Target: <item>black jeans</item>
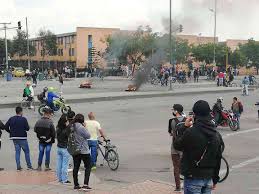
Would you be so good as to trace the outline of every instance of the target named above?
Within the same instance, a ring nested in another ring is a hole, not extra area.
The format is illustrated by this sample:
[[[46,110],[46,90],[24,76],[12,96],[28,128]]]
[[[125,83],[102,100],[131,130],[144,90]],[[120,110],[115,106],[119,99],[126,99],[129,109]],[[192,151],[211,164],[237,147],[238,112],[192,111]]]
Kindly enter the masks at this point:
[[[85,171],[84,181],[84,185],[88,185],[89,183],[90,174],[91,170],[91,159],[90,154],[80,154],[78,155],[73,156],[73,160],[74,166],[73,172],[74,186],[78,186],[79,185],[78,180],[78,174],[81,162],[83,159]]]

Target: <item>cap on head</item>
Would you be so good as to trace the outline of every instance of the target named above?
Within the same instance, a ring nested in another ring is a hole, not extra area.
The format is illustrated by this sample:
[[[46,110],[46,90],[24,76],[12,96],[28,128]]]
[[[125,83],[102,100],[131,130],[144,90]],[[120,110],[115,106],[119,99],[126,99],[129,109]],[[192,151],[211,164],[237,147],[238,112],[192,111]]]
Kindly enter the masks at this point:
[[[179,113],[182,113],[183,111],[183,106],[180,104],[174,104],[173,106],[173,110],[175,110]]]
[[[200,100],[196,102],[193,107],[193,111],[196,116],[205,117],[210,116],[211,110],[209,105],[207,101],[201,100]]]

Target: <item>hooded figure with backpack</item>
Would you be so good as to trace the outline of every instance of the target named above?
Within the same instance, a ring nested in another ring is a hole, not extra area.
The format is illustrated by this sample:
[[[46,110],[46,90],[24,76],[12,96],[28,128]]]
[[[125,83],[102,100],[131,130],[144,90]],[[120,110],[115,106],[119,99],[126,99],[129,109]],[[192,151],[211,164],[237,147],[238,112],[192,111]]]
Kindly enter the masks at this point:
[[[211,110],[209,105],[207,101],[200,100],[195,103],[193,107],[194,117],[188,117],[185,122],[184,126],[185,130],[183,134],[181,134],[175,138],[174,143],[174,148],[177,150],[183,151],[183,154],[181,166],[181,173],[184,177],[184,193],[193,194],[191,193],[200,194],[211,194],[213,188],[215,188],[219,180],[219,174],[222,156],[222,153],[224,149],[224,143],[221,136],[217,131],[210,114]]]
[[[169,121],[168,132],[172,137],[171,154],[173,165],[174,171],[174,175],[176,187],[175,191],[180,192],[181,192],[180,172],[180,166],[182,153],[181,151],[177,151],[173,146],[174,140],[176,137],[176,133],[178,126],[180,126],[181,123],[185,122],[186,118],[184,114],[183,113],[183,106],[179,104],[174,104],[172,109],[174,118],[170,119]]]
[[[74,167],[73,171],[74,187],[75,190],[84,189],[82,190],[90,191],[91,189],[89,186],[89,181],[91,170],[91,159],[90,152],[88,144],[88,139],[90,139],[90,134],[86,128],[85,125],[85,120],[83,115],[81,114],[77,114],[71,124],[70,134],[68,138],[68,152],[72,155],[73,159]],[[78,180],[78,174],[81,162],[83,160],[85,171],[84,179],[84,183],[83,187],[80,187]]]

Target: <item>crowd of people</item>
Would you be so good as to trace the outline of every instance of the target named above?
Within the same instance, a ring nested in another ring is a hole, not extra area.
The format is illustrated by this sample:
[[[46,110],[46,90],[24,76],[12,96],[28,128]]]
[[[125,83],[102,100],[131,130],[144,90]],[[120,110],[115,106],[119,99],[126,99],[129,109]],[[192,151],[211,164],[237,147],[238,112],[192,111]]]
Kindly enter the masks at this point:
[[[30,148],[28,142],[27,133],[31,128],[26,118],[23,114],[23,110],[20,106],[15,108],[16,115],[9,118],[6,124],[0,122],[0,137],[2,133],[1,130],[6,130],[9,134],[10,138],[13,142],[15,150],[15,158],[17,171],[23,171],[20,160],[21,150],[23,150],[27,167],[27,170],[32,170],[43,171],[43,164],[45,164],[45,171],[51,171],[51,149],[57,140],[56,169],[56,175],[59,182],[63,184],[71,184],[68,175],[68,170],[71,157],[73,161],[73,175],[74,189],[90,190],[89,181],[91,170],[96,170],[97,153],[98,145],[98,138],[101,137],[105,138],[104,133],[99,122],[95,120],[95,116],[93,112],[88,113],[88,120],[85,119],[84,115],[80,114],[75,114],[75,112],[71,111],[61,116],[56,126],[52,120],[53,110],[47,107],[44,110],[44,115],[35,123],[34,127],[35,136],[38,140],[38,155],[37,166],[34,170],[30,155]],[[81,187],[78,180],[78,174],[81,162],[83,160],[85,171],[83,187]],[[69,151],[72,149],[78,150],[76,154]],[[43,160],[45,154],[45,162]],[[0,170],[4,170],[2,167]]]
[[[197,101],[193,106],[192,111],[188,117],[184,112],[184,107],[180,104],[173,104],[172,110],[173,118],[169,119],[168,132],[172,137],[171,154],[173,165],[175,186],[176,184],[175,192],[181,193],[182,189],[181,184],[181,179],[180,174],[184,175],[184,194],[210,194],[220,180],[219,174],[222,156],[225,146],[222,137],[216,128],[220,124],[221,120],[220,116],[223,109],[223,98],[218,98],[217,101],[212,110],[207,102],[202,100]],[[238,127],[240,127],[239,119],[243,111],[243,104],[234,96],[231,108],[238,120]],[[214,117],[213,119],[212,112],[216,111],[220,115]]]

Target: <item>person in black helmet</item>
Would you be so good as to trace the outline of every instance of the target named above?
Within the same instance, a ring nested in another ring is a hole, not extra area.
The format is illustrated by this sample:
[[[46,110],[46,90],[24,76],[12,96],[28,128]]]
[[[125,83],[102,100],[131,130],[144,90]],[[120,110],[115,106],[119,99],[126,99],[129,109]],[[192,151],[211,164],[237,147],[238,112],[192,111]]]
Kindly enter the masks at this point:
[[[172,137],[171,154],[174,170],[174,176],[176,187],[175,191],[177,192],[181,192],[180,172],[180,168],[181,158],[182,152],[180,151],[175,150],[174,146],[173,148],[173,143],[176,136],[176,131],[177,125],[181,123],[181,122],[185,122],[186,118],[183,112],[183,106],[180,104],[174,104],[172,109],[172,113],[174,117],[171,119],[169,121],[168,131],[169,133]]]
[[[183,154],[181,166],[181,173],[184,177],[184,194],[211,194],[213,188],[215,188],[219,180],[219,173],[222,155],[224,148],[224,143],[220,134],[216,130],[215,125],[212,120],[210,113],[211,111],[208,102],[201,100],[195,103],[193,107],[193,111],[194,113],[193,117],[188,117],[185,122],[185,129],[184,133],[177,136],[174,142],[174,147],[176,150],[183,151]]]

